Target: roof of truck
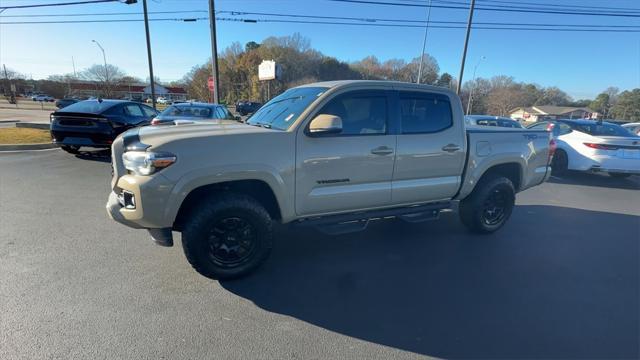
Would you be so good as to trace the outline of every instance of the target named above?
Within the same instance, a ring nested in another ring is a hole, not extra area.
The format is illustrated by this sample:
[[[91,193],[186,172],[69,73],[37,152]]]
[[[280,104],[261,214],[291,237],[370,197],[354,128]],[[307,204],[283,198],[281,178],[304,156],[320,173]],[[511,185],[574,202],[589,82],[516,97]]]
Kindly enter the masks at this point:
[[[389,87],[390,86],[394,86],[408,88],[414,88],[423,90],[427,89],[454,94],[454,92],[447,88],[438,86],[428,85],[397,81],[377,80],[336,80],[334,81],[330,81],[316,82],[302,85],[298,87],[323,87],[332,88],[363,85],[367,85],[376,86],[376,85]]]

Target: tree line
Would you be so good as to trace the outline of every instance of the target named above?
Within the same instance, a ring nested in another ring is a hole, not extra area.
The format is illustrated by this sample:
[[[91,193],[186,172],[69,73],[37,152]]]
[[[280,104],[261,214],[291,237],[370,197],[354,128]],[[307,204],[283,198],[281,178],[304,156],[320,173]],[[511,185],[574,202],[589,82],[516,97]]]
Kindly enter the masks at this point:
[[[408,61],[399,58],[381,61],[374,56],[369,56],[359,61],[348,63],[326,55],[312,48],[308,39],[297,33],[291,36],[269,37],[260,43],[248,42],[244,46],[236,42],[219,53],[218,62],[220,100],[230,105],[240,100],[247,100],[263,102],[291,87],[307,83],[319,81],[354,79],[391,80],[417,82],[420,64],[420,56]],[[462,105],[472,114],[486,114],[506,116],[515,108],[547,105],[585,107],[601,114],[606,118],[635,121],[640,121],[640,88],[621,92],[616,88],[610,87],[593,99],[574,100],[565,92],[555,86],[545,87],[533,83],[517,82],[513,77],[501,75],[490,78],[477,78],[464,82],[461,93]],[[111,97],[115,85],[138,84],[143,80],[129,76],[115,65],[94,65],[78,74],[52,75],[46,80],[38,80],[37,89],[55,97],[62,97],[68,94],[69,85],[72,81],[80,79],[94,84],[103,97]],[[185,87],[189,98],[204,101],[209,101],[208,79],[211,73],[211,63],[207,62],[193,68],[179,81],[167,84],[156,80],[159,84]],[[423,66],[420,83],[456,89],[458,79],[445,72],[441,73],[438,63],[431,55],[424,54],[422,58]],[[282,67],[282,76],[276,80],[258,81],[258,66],[264,60],[273,60]],[[9,77],[17,81],[26,81],[24,76],[9,70]],[[9,88],[4,81],[4,89]]]

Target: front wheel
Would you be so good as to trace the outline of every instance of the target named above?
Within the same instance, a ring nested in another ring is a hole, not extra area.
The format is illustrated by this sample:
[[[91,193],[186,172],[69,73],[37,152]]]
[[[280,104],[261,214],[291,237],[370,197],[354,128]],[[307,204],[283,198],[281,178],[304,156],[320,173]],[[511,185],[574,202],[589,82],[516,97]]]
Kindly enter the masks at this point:
[[[515,190],[513,184],[509,179],[499,176],[492,176],[481,180],[476,186],[474,190],[468,197],[461,201],[460,206],[459,213],[461,220],[466,227],[473,232],[478,233],[491,233],[499,229],[506,223],[512,212],[515,202]]]
[[[182,234],[182,242],[185,255],[194,269],[201,274],[212,279],[229,279],[241,277],[249,273],[259,266],[268,256],[272,247],[272,221],[270,216],[263,206],[249,196],[238,194],[222,194],[204,200],[191,214],[185,224]]]
[[[612,172],[614,173],[608,173],[609,175],[610,176],[614,178],[627,178],[631,176],[633,174],[627,173],[618,173]]]

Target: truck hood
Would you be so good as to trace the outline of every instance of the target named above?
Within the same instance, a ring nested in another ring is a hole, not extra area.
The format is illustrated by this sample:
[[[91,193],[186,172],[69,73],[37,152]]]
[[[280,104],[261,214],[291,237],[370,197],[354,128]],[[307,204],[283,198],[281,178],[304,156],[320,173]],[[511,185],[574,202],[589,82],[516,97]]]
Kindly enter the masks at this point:
[[[249,134],[279,132],[279,130],[273,130],[241,123],[234,121],[218,121],[214,122],[208,121],[188,122],[173,125],[149,126],[139,127],[138,134],[141,142],[148,145],[157,145],[171,141],[215,136]]]

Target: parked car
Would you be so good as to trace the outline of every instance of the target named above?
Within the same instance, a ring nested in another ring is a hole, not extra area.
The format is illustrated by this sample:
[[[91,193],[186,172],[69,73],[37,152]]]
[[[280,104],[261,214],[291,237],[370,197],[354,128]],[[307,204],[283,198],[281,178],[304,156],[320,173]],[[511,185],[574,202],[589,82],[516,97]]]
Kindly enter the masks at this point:
[[[79,101],[79,100],[71,98],[66,98],[64,99],[60,99],[56,101],[55,106],[59,109],[66,107]]]
[[[530,129],[550,131],[553,135],[557,148],[552,164],[554,174],[563,174],[569,170],[599,172],[605,172],[614,177],[621,178],[630,176],[634,174],[640,174],[640,138],[621,126],[613,123],[590,120],[556,120],[539,122],[528,127]]]
[[[116,137],[123,132],[136,126],[148,125],[157,112],[151,107],[133,102],[121,100],[114,100],[101,99],[81,101],[70,105],[51,114],[50,119],[50,130],[53,143],[59,144],[62,149],[70,153],[77,153],[81,147],[104,148],[109,148]]]
[[[629,123],[621,125],[624,128],[632,132],[633,134],[640,135],[640,122],[635,122],[637,123]]]
[[[177,120],[213,120],[218,119],[235,120],[235,117],[223,105],[219,105],[206,103],[180,103],[169,106],[151,121],[151,125],[172,124]]]
[[[517,121],[510,118],[494,116],[482,115],[469,115],[465,116],[466,125],[471,125],[494,126],[498,127],[519,128],[523,128],[523,126]]]
[[[162,97],[158,97],[156,101],[159,104],[166,104],[170,103],[170,100],[166,99],[168,98]]]
[[[50,102],[52,102],[56,100],[52,97],[47,95],[41,94],[33,97],[32,96],[33,101]]]
[[[466,128],[460,99],[455,93],[443,87],[384,81],[334,81],[309,84],[287,90],[259,109],[247,123],[221,124],[206,122],[134,129],[117,138],[112,147],[113,169],[112,190],[106,207],[112,219],[131,227],[147,229],[158,244],[173,246],[172,230],[182,232],[182,242],[187,259],[198,272],[211,278],[224,279],[242,276],[254,270],[271,251],[273,222],[313,227],[332,234],[363,230],[371,220],[394,217],[411,222],[431,220],[458,199],[461,221],[473,232],[490,233],[500,229],[510,216],[517,192],[541,184],[550,175],[551,137],[546,131]]]
[[[262,105],[262,103],[257,102],[241,101],[236,104],[236,112],[243,116],[256,112]]]

